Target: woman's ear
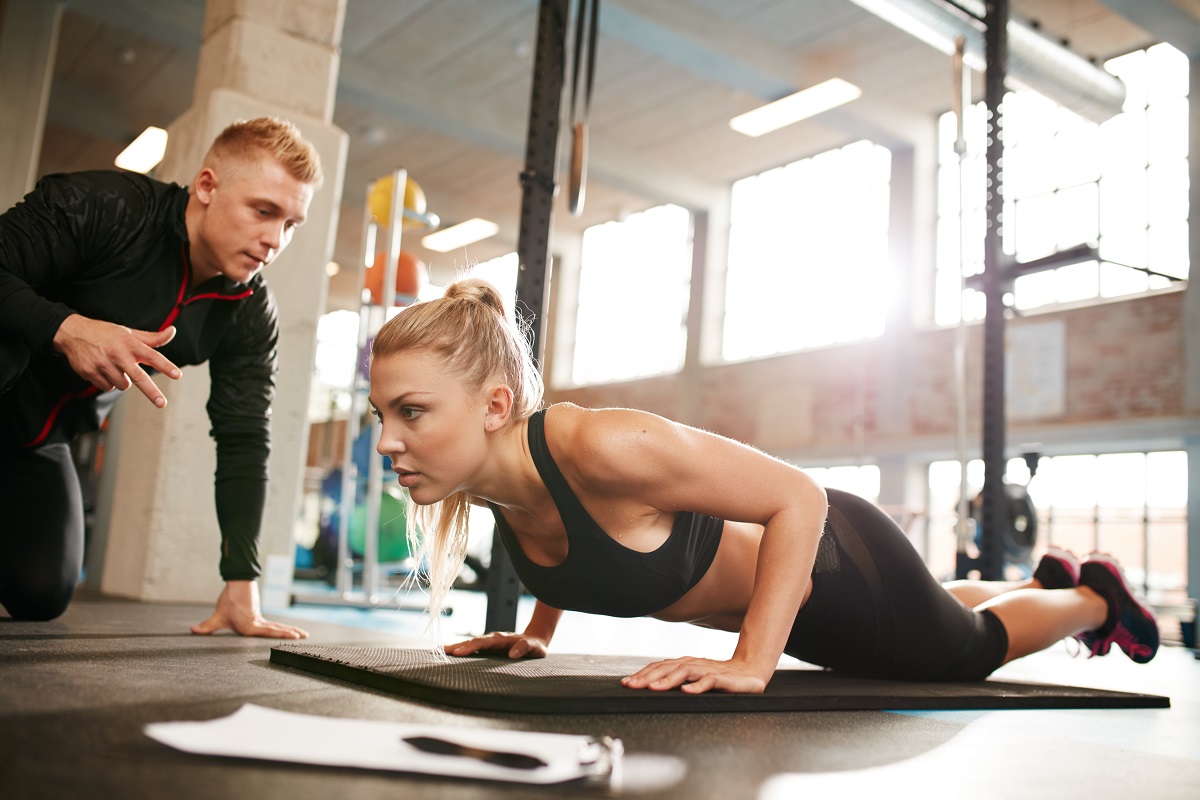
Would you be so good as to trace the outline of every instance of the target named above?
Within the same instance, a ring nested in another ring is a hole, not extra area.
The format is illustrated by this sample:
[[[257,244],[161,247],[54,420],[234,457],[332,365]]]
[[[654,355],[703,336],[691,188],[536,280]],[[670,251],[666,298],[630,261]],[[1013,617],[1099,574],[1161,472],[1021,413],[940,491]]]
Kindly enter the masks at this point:
[[[504,427],[510,419],[513,405],[513,393],[510,387],[501,384],[489,387],[486,394],[487,404],[485,414],[485,431],[494,432]]]

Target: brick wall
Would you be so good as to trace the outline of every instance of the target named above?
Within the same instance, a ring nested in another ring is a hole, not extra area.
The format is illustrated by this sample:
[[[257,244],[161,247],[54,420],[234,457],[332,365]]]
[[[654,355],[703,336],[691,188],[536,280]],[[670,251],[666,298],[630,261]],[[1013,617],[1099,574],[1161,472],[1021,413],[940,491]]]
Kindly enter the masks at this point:
[[[694,379],[680,374],[629,382],[570,389],[548,389],[547,400],[594,407],[621,406],[640,408],[678,419],[682,392],[698,392],[698,418],[687,421],[778,454],[873,452],[901,440],[953,436],[956,422],[954,363],[955,329],[913,331],[896,337],[695,370]],[[1183,414],[1184,364],[1183,291],[1164,291],[1156,294],[1011,319],[1010,330],[1060,319],[1065,329],[1064,414],[1024,422],[1045,429],[1177,417]],[[968,328],[967,367],[968,429],[976,433],[980,427],[982,375],[982,325],[974,324]],[[904,411],[899,422],[882,431],[880,421],[897,402]]]

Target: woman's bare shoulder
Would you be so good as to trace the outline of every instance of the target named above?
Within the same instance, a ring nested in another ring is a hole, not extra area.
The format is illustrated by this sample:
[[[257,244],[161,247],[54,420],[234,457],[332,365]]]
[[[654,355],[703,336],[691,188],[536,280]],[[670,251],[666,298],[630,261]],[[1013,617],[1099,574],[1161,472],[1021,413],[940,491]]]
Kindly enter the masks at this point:
[[[678,441],[680,426],[661,416],[637,409],[613,408],[589,409],[565,403],[552,407],[547,420],[547,438],[557,462],[568,464],[580,477],[601,481],[627,473],[638,464],[654,463],[654,454]]]
[[[672,437],[678,434],[679,425],[661,416],[642,410],[626,408],[586,408],[568,403],[554,405],[548,412],[547,430],[553,429],[554,438],[572,448],[600,454],[614,444],[622,447],[638,443],[644,443],[655,437]]]

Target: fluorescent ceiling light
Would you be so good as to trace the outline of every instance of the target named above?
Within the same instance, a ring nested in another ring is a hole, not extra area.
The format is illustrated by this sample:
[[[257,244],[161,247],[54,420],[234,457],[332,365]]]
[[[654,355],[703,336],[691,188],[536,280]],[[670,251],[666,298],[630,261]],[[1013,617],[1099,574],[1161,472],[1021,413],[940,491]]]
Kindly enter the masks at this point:
[[[731,119],[729,124],[732,129],[749,136],[757,137],[857,99],[862,91],[856,86],[838,78],[834,78],[783,98]]]
[[[166,131],[158,127],[150,126],[144,131],[124,150],[115,158],[115,165],[120,168],[139,173],[147,173],[161,162],[164,155],[168,136]]]
[[[422,244],[425,248],[438,252],[447,252],[490,237],[498,233],[499,227],[496,223],[480,218],[473,218],[458,224],[427,235],[422,240]]]

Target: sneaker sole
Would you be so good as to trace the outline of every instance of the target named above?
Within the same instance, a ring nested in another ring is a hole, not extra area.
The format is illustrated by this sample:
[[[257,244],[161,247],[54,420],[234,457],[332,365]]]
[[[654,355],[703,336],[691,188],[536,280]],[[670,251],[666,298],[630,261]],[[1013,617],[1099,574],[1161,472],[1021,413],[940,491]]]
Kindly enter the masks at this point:
[[[1047,584],[1045,580],[1038,579],[1042,584],[1043,588],[1050,589],[1073,588],[1079,585],[1080,563],[1074,555],[1068,551],[1057,548],[1050,547],[1042,557],[1043,561],[1047,560],[1055,562],[1059,568],[1065,573],[1068,583],[1060,586],[1056,583],[1052,586]],[[1037,569],[1032,576],[1037,577]]]

